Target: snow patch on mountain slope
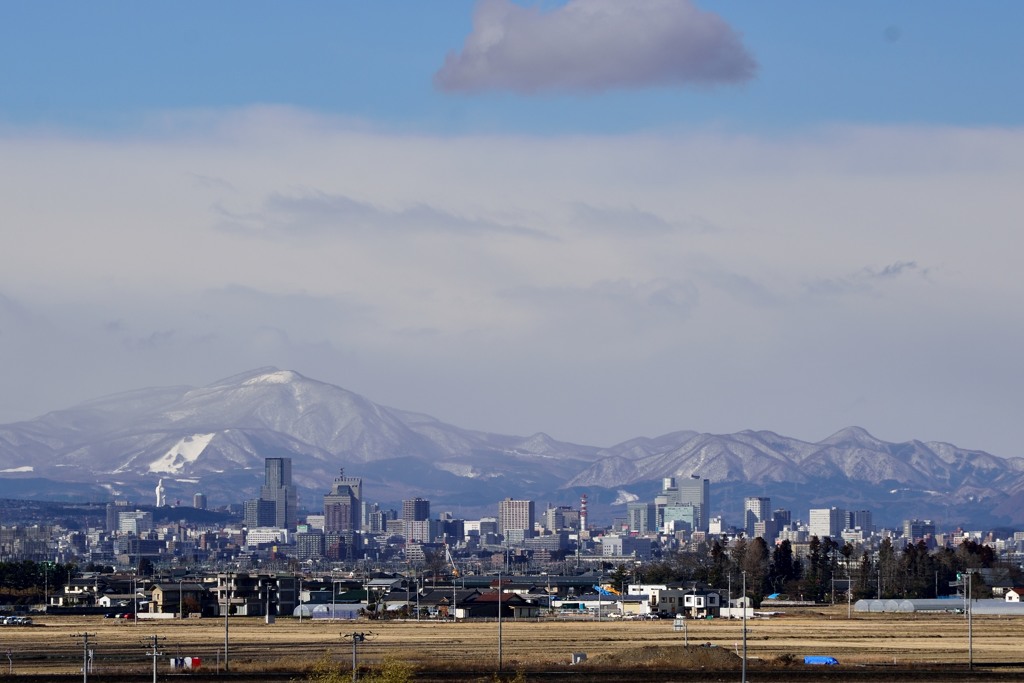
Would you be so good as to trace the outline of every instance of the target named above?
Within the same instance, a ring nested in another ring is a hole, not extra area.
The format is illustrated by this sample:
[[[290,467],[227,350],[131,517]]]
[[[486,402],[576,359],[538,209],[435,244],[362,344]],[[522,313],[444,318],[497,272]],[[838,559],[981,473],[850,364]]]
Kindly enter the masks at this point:
[[[148,472],[157,473],[178,474],[182,472],[185,465],[196,461],[209,444],[215,435],[213,432],[208,434],[197,434],[180,440],[162,456],[149,465]]]
[[[487,473],[472,465],[454,462],[443,462],[435,464],[436,469],[448,472],[459,477],[474,479],[491,479],[500,475],[497,473]]]
[[[272,372],[254,377],[244,382],[243,385],[270,384],[287,384],[297,379],[296,373],[287,370]]]
[[[34,466],[20,466],[22,467],[17,467],[0,470],[0,473],[21,473],[34,472]]]
[[[639,496],[630,492],[620,489],[617,492],[617,496],[612,505],[623,505],[629,503],[635,502],[639,500]]]

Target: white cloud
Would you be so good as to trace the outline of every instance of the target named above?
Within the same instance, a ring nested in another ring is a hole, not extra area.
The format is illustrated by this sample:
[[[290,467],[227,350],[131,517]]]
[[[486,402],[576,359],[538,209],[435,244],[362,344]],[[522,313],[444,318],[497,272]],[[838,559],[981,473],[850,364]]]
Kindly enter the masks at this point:
[[[222,229],[232,232],[270,239],[290,240],[301,239],[328,239],[344,236],[366,235],[380,232],[411,235],[434,232],[453,233],[471,237],[484,236],[495,233],[551,239],[542,232],[524,227],[459,216],[423,203],[397,209],[379,207],[367,202],[357,201],[345,196],[316,192],[286,195],[276,193],[265,199],[260,210],[236,213],[220,208],[225,218]]]
[[[473,28],[460,53],[449,53],[435,77],[435,86],[446,91],[508,90],[528,94],[546,91],[586,92],[622,88],[693,85],[704,86],[744,82],[753,77],[757,66],[736,32],[717,15],[698,9],[690,0],[570,0],[563,6],[546,12],[538,7],[522,7],[508,0],[481,0],[477,6]]]
[[[1024,129],[835,128],[776,137],[697,132],[584,137],[429,136],[374,131],[285,111],[247,110],[223,114],[185,132],[149,137],[20,136],[9,130],[0,140],[0,181],[5,189],[4,269],[0,269],[0,356],[8,359],[0,421],[25,417],[100,394],[147,385],[208,382],[255,366],[276,365],[345,386],[386,404],[431,413],[467,427],[526,433],[544,430],[564,438],[596,443],[684,428],[724,431],[749,427],[819,438],[847,424],[862,424],[885,438],[935,438],[1013,455],[1024,326],[1017,217],[1024,213]]]

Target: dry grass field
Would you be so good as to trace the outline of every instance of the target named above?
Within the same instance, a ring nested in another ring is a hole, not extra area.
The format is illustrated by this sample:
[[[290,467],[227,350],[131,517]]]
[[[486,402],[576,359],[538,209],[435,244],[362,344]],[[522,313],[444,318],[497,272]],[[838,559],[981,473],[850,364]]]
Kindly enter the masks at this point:
[[[359,645],[359,663],[370,665],[390,656],[412,662],[422,669],[494,671],[498,662],[498,626],[496,622],[441,623],[427,622],[336,622],[282,619],[270,625],[257,618],[232,618],[229,628],[231,671],[290,672],[298,677],[326,652],[346,666],[351,663],[352,645],[344,634],[367,633],[367,640]],[[901,670],[963,667],[967,660],[967,624],[963,615],[847,615],[845,607],[789,612],[783,616],[747,621],[749,669],[777,668],[786,655],[826,654],[839,658],[843,669],[886,666]],[[224,620],[142,621],[136,623],[93,617],[38,617],[33,625],[0,627],[0,654],[9,649],[13,674],[81,675],[82,633],[87,633],[95,653],[95,673],[135,673],[143,681],[152,669],[147,650],[153,635],[160,636],[160,672],[166,672],[168,656],[200,656],[206,671],[223,669]],[[647,666],[687,668],[687,661],[661,657],[680,652],[685,641],[692,645],[710,644],[738,655],[742,648],[741,622],[724,620],[688,621],[685,634],[673,630],[672,621],[504,621],[502,625],[502,661],[505,671],[567,670],[571,652],[586,652],[589,661],[582,666],[642,669]],[[1024,620],[979,615],[973,619],[973,659],[978,668],[995,665],[1024,677],[1024,669],[1011,666],[1024,660],[1018,649],[1024,640]],[[8,662],[0,656],[0,671],[7,674]]]

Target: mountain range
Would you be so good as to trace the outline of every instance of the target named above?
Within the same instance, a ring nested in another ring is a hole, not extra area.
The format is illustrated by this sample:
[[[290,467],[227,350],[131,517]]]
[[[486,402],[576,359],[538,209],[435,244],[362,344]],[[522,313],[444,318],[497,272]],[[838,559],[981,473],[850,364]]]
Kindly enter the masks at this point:
[[[640,437],[606,448],[562,442],[540,433],[529,436],[498,435],[449,425],[426,415],[381,406],[355,393],[284,369],[262,368],[199,387],[180,386],[142,389],[100,398],[30,420],[0,426],[0,497],[99,501],[121,498],[150,503],[155,485],[162,478],[170,500],[190,502],[193,492],[204,491],[213,504],[236,503],[259,494],[265,457],[291,457],[301,505],[314,512],[339,471],[364,478],[365,497],[389,506],[416,495],[430,499],[435,510],[451,510],[462,516],[495,514],[497,501],[506,497],[534,499],[542,510],[547,503],[577,505],[580,495],[587,492],[594,522],[621,514],[623,501],[652,499],[664,477],[697,475],[712,481],[712,513],[735,523],[741,519],[744,495],[770,495],[775,507],[790,507],[795,518],[806,519],[807,508],[832,506],[872,510],[880,523],[893,524],[906,517],[930,518],[946,525],[1013,525],[1024,521],[1024,458],[1004,458],[939,442],[886,443],[858,427],[848,427],[815,444],[761,430],[722,435],[680,431],[653,438]]]

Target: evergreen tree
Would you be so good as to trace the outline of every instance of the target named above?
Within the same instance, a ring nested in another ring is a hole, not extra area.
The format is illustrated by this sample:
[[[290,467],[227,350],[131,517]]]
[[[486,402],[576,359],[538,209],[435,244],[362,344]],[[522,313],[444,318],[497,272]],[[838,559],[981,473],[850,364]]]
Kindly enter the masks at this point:
[[[883,539],[878,552],[878,581],[880,585],[880,599],[887,599],[896,597],[895,589],[897,582],[898,568],[894,549],[890,538],[887,537]]]
[[[763,538],[756,537],[748,543],[742,560],[741,569],[747,573],[747,592],[758,606],[765,595],[768,582],[769,553]]]

